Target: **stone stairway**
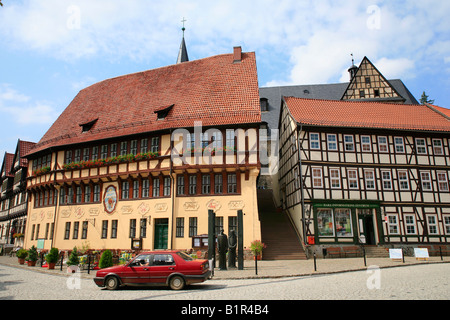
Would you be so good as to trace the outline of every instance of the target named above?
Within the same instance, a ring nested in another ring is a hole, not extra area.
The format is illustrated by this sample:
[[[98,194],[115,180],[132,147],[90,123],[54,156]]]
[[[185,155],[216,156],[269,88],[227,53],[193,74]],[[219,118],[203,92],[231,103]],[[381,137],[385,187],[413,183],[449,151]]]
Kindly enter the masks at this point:
[[[388,249],[380,246],[376,246],[366,245],[364,248],[366,253],[366,257],[375,258],[385,258],[389,257],[389,253]]]
[[[274,204],[272,190],[264,190],[258,190],[258,207],[261,226],[262,242],[268,247],[264,249],[262,256],[263,260],[306,260],[307,258],[305,253],[300,243],[297,235],[286,213],[278,213]]]

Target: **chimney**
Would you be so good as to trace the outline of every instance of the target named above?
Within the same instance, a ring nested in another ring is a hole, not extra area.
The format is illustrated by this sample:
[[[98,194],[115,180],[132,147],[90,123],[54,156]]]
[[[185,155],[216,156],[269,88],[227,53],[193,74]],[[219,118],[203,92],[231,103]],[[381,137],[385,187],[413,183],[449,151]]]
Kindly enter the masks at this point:
[[[238,47],[234,47],[234,51],[233,53],[234,55],[233,54],[234,59],[233,63],[238,63],[242,61],[242,49],[239,45]]]

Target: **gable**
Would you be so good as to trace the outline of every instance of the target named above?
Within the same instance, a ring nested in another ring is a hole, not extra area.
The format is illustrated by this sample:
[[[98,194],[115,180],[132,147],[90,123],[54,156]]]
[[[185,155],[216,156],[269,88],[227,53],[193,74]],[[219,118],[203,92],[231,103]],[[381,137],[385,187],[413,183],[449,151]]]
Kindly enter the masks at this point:
[[[404,103],[405,99],[401,96],[389,82],[376,68],[369,60],[367,57],[364,57],[355,75],[351,80],[341,99],[342,100],[376,100],[393,102]]]

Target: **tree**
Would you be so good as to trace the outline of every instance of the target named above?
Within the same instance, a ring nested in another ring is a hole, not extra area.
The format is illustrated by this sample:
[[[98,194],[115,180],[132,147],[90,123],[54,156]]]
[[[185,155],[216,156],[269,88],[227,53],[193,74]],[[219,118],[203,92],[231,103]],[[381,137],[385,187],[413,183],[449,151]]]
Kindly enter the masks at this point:
[[[1,0],[0,1],[0,6],[3,6],[2,2],[1,1]]]
[[[79,259],[77,249],[78,248],[74,247],[71,253],[67,262],[67,265],[70,266],[77,266],[79,263]]]
[[[426,95],[425,91],[424,91],[421,97],[420,102],[422,104],[427,104],[425,103],[434,104],[434,100],[430,100],[428,95]]]
[[[110,250],[105,250],[102,254],[102,255],[99,262],[99,267],[100,269],[107,268],[113,266],[112,254]]]

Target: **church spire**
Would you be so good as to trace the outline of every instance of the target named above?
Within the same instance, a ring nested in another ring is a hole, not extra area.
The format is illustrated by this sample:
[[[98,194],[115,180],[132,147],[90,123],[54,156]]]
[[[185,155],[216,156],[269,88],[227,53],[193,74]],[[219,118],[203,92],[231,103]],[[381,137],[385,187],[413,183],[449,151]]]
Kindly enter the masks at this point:
[[[177,64],[180,63],[189,61],[188,55],[185,42],[184,36],[185,28],[184,24],[186,21],[183,17],[183,19],[181,22],[183,23],[182,32],[183,30],[183,35],[179,51],[177,60]]]

